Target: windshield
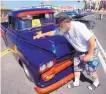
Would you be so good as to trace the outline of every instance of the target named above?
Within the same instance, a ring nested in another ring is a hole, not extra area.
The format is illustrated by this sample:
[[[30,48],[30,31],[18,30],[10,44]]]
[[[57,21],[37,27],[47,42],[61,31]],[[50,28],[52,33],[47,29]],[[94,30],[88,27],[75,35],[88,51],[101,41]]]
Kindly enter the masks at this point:
[[[39,27],[43,25],[46,25],[50,23],[54,22],[53,13],[48,13],[50,14],[44,14],[30,15],[22,17],[18,18],[20,19],[18,20],[20,25],[19,24],[18,29],[24,29],[28,28]]]

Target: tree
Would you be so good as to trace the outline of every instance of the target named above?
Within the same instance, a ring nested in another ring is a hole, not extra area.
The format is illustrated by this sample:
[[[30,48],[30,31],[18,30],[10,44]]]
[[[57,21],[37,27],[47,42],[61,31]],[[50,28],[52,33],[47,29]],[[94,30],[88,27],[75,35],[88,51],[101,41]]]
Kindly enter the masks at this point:
[[[90,7],[90,1],[83,0],[83,1],[85,4],[84,10],[85,9],[86,9]]]

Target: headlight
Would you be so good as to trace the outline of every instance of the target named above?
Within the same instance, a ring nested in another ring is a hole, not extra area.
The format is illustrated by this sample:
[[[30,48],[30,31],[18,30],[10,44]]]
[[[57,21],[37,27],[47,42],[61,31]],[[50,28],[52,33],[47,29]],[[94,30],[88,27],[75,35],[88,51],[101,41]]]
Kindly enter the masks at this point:
[[[43,64],[40,68],[40,72],[43,72],[46,68],[46,64]]]
[[[53,61],[51,61],[47,63],[40,66],[39,71],[41,73],[42,73],[53,67],[53,65],[56,63]]]
[[[55,64],[53,63],[55,62],[51,61],[47,63],[47,67],[49,68],[53,66]]]

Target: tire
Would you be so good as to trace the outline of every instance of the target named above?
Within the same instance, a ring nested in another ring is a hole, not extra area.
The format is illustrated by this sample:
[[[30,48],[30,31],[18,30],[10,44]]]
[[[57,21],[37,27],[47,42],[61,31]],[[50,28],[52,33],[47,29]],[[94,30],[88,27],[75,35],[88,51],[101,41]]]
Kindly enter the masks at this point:
[[[24,69],[25,74],[29,81],[33,82],[33,80],[28,69],[24,63],[22,63],[23,71]]]

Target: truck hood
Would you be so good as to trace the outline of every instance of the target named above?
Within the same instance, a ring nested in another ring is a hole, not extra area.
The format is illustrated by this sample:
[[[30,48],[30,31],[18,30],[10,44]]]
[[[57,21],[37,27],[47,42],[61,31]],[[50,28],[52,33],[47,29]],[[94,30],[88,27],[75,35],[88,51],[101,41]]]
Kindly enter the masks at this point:
[[[35,39],[34,41],[33,37],[33,33],[29,32],[24,32],[26,33],[22,33],[20,37],[21,40],[29,44],[29,45],[33,45],[34,47],[38,47],[55,55],[57,56],[55,57],[59,57],[72,53],[74,50],[72,46],[71,46],[64,36],[57,35],[50,37],[43,38],[39,39]]]

